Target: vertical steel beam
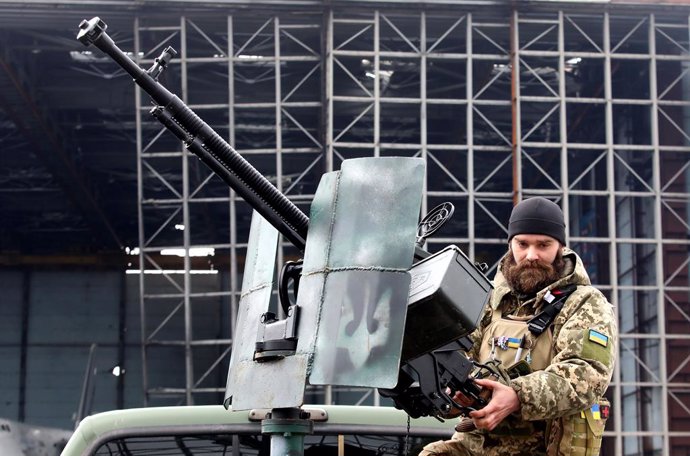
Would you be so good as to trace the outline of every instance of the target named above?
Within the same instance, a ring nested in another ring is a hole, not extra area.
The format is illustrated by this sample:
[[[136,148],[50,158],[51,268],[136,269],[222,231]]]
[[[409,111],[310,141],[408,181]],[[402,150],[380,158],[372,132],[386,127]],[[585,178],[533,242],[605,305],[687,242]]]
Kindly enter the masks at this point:
[[[690,192],[690,170],[686,170],[684,173],[685,184],[684,182],[685,198],[685,202],[686,214],[690,214],[690,198],[687,197]],[[686,101],[690,98],[690,74],[686,73],[683,78],[682,85],[683,94]],[[684,120],[683,127],[686,132],[690,132],[690,107],[686,105],[683,109],[683,114]],[[690,40],[690,14],[684,22],[689,42]],[[689,70],[690,66],[690,61],[686,60],[681,63],[681,71]],[[688,271],[685,276],[686,284],[690,279],[690,271]],[[686,139],[682,142],[686,146],[690,145],[690,141]],[[689,386],[687,381],[683,383],[686,388]],[[664,328],[664,337],[666,337],[666,328]],[[668,394],[665,397],[666,402],[668,402]],[[670,449],[670,442],[666,444]],[[659,162],[661,162],[661,157],[659,157]],[[664,297],[666,291],[664,289]],[[667,371],[665,375],[669,375]],[[688,342],[686,342],[687,347]]]
[[[326,124],[325,171],[329,172],[333,171],[333,156],[334,152],[333,141],[333,83],[334,51],[334,23],[333,10],[329,8],[327,15],[326,28],[325,69],[326,75],[325,88],[326,92],[325,96],[326,100]]]
[[[274,97],[275,103],[275,123],[276,155],[276,187],[279,191],[283,191],[282,180],[283,182],[282,156],[283,152],[282,147],[282,106],[281,63],[280,40],[280,19],[277,15],[274,19],[274,59],[275,82],[274,87],[275,93]],[[280,247],[277,253],[277,263],[280,268],[284,263],[284,250],[283,239],[281,235],[280,240]],[[281,306],[279,306],[279,313],[281,317],[285,317]]]
[[[229,203],[230,267],[229,271],[230,277],[230,330],[231,338],[234,344],[235,330],[235,326],[237,321],[238,307],[239,282],[238,278],[237,229],[236,194],[230,187],[229,192]],[[234,39],[233,16],[227,16],[227,46],[228,66],[227,70],[228,84],[228,126],[229,136],[228,141],[233,147],[235,144],[235,96],[234,73]]]
[[[182,146],[182,193],[183,235],[184,263],[183,296],[184,304],[183,308],[184,316],[184,346],[185,368],[185,399],[186,405],[193,405],[192,390],[194,386],[193,372],[192,333],[192,306],[190,294],[191,290],[191,263],[190,252],[191,242],[190,233],[192,228],[190,224],[189,181],[189,153],[186,148]],[[180,48],[181,82],[182,100],[188,104],[187,51],[186,19],[183,15],[180,19]]]
[[[617,285],[618,273],[617,261],[616,218],[615,185],[613,138],[613,122],[611,56],[610,27],[610,18],[609,13],[605,12],[603,26],[604,80],[605,116],[605,127],[607,190],[608,198],[607,203],[608,215],[609,259],[609,273],[611,280],[611,301],[615,309],[618,309],[617,303],[619,290]],[[615,446],[617,454],[622,454],[622,439],[621,435],[622,423],[621,407],[614,407],[614,420],[616,439]],[[618,404],[623,404],[620,383],[620,368],[617,363],[614,373],[616,384],[614,391],[614,401]]]
[[[276,152],[276,188],[282,192],[282,135],[281,94],[282,90],[281,83],[281,67],[280,38],[280,19],[276,16],[274,19],[274,60],[275,82],[274,88],[275,92],[274,96],[275,106],[275,130]]]
[[[124,409],[124,399],[125,375],[123,375],[125,371],[126,357],[126,340],[127,318],[127,283],[125,270],[119,271],[119,298],[118,321],[118,337],[117,364],[120,368],[120,373],[117,377],[116,394],[116,409]]]
[[[656,45],[656,29],[655,14],[650,14],[648,37],[649,41],[649,88],[651,103],[650,133],[653,151],[652,166],[654,197],[654,238],[656,246],[655,263],[657,314],[657,319],[659,338],[659,372],[662,380],[661,391],[661,424],[663,435],[662,456],[669,456],[670,443],[669,432],[668,400],[667,351],[666,326],[664,299],[663,258],[663,248],[661,222],[662,218],[661,209],[661,195],[660,158],[658,116],[657,64]]]
[[[690,199],[687,197],[690,192],[690,170],[685,170],[684,175],[685,181],[684,185],[685,195],[685,202],[686,214],[690,214]],[[682,91],[686,102],[690,96],[690,74],[686,73],[682,82]],[[690,132],[690,106],[684,106],[683,111],[684,121],[682,125],[686,132]],[[684,22],[689,42],[690,40],[690,14]],[[681,63],[681,71],[687,71],[690,67],[690,61],[686,60]],[[690,271],[688,271],[685,276],[686,284],[690,279]],[[690,141],[686,139],[682,142],[686,146],[690,145]],[[664,340],[666,340],[666,328],[664,327],[663,331]],[[689,386],[687,380],[684,384],[686,391]],[[666,447],[670,448],[669,438],[666,442]],[[665,401],[668,402],[668,393],[664,397]],[[664,290],[663,300],[666,290]],[[657,128],[657,137],[658,135],[658,126]],[[661,156],[658,161],[661,162]],[[668,370],[665,374],[668,375]],[[686,347],[688,342],[686,340]],[[664,318],[664,324],[666,319]],[[667,380],[670,382],[670,378]],[[668,407],[666,413],[668,413]]]
[[[561,168],[560,184],[562,191],[562,207],[566,222],[566,245],[569,245],[570,227],[567,222],[570,220],[569,211],[569,194],[568,171],[568,164],[567,129],[566,125],[567,119],[566,105],[565,68],[564,18],[563,11],[558,11],[558,77],[559,99],[559,124]]]
[[[473,111],[474,107],[473,98],[473,33],[472,13],[467,13],[466,18],[466,31],[465,35],[466,45],[466,99],[467,103],[466,110],[466,117],[467,167],[468,217],[468,230],[469,248],[468,255],[470,259],[474,260],[476,252],[475,213],[474,165],[474,134]]]
[[[428,158],[427,129],[427,48],[426,25],[426,13],[422,11],[420,17],[420,92],[420,151],[421,157],[426,163]],[[428,173],[424,180],[422,204],[420,213],[425,214],[428,209]]]
[[[684,189],[686,193],[685,208],[687,216],[686,217],[690,216],[690,199],[687,194],[690,194],[690,169],[686,169],[684,173],[685,182]],[[690,74],[686,74],[683,79],[683,92],[686,98],[690,98]],[[684,116],[685,120],[683,125],[686,131],[690,131],[690,107],[684,107]],[[687,28],[690,42],[690,16],[689,14],[685,22]],[[684,61],[681,67],[686,70],[690,68],[690,61]],[[685,276],[686,283],[690,283],[690,267]],[[690,141],[686,139],[683,144],[687,146],[690,145]]]
[[[144,248],[146,244],[144,225],[143,194],[143,158],[142,122],[141,113],[142,104],[141,97],[141,89],[137,85],[134,90],[135,96],[136,149],[137,155],[137,193],[138,227],[139,261],[139,300],[141,344],[142,378],[143,403],[144,407],[148,406],[148,378],[147,351],[148,345],[146,331],[147,326],[145,294],[145,259]],[[139,57],[141,49],[139,23],[139,18],[136,17],[134,23],[134,57],[136,62],[139,63]]]
[[[375,10],[374,31],[374,112],[374,136],[373,140],[374,146],[374,156],[379,158],[380,154],[380,72],[380,15],[379,10]]]
[[[235,144],[235,96],[234,73],[234,64],[235,60],[234,45],[234,27],[233,16],[229,15],[227,18],[227,45],[228,67],[227,71],[228,83],[228,114],[229,142],[234,148]],[[231,195],[234,195],[234,191],[230,188]]]
[[[513,204],[517,204],[522,198],[521,149],[521,126],[520,87],[520,69],[519,46],[519,19],[517,9],[513,8],[511,15],[510,26],[510,30],[511,92],[512,132],[513,196]]]

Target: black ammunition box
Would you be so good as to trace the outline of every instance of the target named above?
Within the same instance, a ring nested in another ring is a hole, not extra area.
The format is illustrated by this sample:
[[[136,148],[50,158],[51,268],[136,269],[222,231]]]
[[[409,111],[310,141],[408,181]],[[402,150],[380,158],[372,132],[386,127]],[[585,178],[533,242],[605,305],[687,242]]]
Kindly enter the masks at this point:
[[[488,279],[467,257],[458,247],[451,245],[437,253],[418,262],[410,269],[411,281],[402,351],[401,363],[441,347],[470,333],[476,328],[484,307],[488,301],[492,285]]]

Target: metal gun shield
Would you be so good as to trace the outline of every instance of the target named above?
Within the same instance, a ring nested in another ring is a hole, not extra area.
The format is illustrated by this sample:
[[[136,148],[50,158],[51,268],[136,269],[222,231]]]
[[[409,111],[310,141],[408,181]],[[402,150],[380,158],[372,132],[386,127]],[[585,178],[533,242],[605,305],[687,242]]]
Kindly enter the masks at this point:
[[[320,304],[309,383],[372,387],[393,387],[397,381],[410,281],[409,269],[412,265],[425,168],[422,159],[393,157],[345,160],[335,183],[330,182],[331,198],[318,208],[313,204],[298,305],[317,298]]]
[[[233,335],[233,344],[224,402],[227,407],[232,403],[233,410],[249,410],[255,408],[281,408],[302,406],[305,386],[308,356],[304,354],[298,354],[268,363],[258,363],[253,359],[261,315],[268,311],[273,289],[273,282],[278,240],[278,231],[258,213],[254,211],[247,252],[247,256],[236,325]],[[276,378],[289,379],[276,388]]]

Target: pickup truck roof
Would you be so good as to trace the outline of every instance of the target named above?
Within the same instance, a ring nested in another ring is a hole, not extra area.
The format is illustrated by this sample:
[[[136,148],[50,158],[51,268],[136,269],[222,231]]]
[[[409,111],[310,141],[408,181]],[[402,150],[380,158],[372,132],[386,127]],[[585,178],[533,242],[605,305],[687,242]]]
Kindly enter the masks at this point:
[[[261,434],[261,422],[268,410],[237,411],[227,410],[220,406],[187,406],[183,407],[161,407],[120,410],[101,413],[86,418],[79,424],[61,456],[112,455],[188,455],[192,454],[245,455],[266,455],[270,438]],[[391,407],[307,405],[301,408],[309,413],[314,425],[312,434],[305,437],[305,454],[337,454],[338,438],[342,447],[350,449],[345,454],[359,455],[374,454],[408,454],[399,450],[403,444],[410,454],[416,454],[426,442],[449,438],[453,431],[453,423],[440,421],[429,417],[409,420],[405,412]],[[239,446],[241,451],[232,451]]]

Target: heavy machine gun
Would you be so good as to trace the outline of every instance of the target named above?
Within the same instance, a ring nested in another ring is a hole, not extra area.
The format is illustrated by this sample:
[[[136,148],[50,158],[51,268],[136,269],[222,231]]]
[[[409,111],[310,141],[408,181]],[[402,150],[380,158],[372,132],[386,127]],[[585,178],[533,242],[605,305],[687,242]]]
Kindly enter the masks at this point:
[[[309,218],[278,190],[179,98],[158,82],[158,78],[177,53],[172,47],[167,47],[155,61],[152,67],[147,70],[141,68],[119,48],[105,31],[108,26],[97,17],[87,21],[82,21],[77,39],[86,45],[93,44],[119,64],[150,97],[154,105],[150,113],[184,143],[185,147],[193,153],[231,187],[293,244],[300,250],[304,250]]]
[[[450,246],[433,255],[422,249],[424,238],[440,227],[452,213],[452,205],[435,208],[418,226],[418,243],[415,247],[415,263],[409,271],[411,278],[398,381],[394,388],[380,389],[381,394],[392,399],[396,406],[404,410],[412,417],[427,416],[443,417],[458,405],[451,400],[454,392],[459,391],[474,399],[479,408],[484,404],[472,377],[474,365],[464,353],[472,344],[465,337],[474,329],[488,298],[491,285],[480,269],[469,260],[459,248]],[[154,106],[150,112],[193,153],[233,189],[300,251],[304,252],[310,219],[263,176],[181,100],[158,82],[158,78],[177,53],[168,46],[147,70],[143,69],[120,49],[105,31],[108,26],[99,17],[81,22],[77,39],[87,46],[93,44],[119,64],[150,97]],[[296,290],[300,274],[299,264],[287,264],[281,275],[279,293],[286,318],[278,321],[273,314],[262,314],[262,326],[253,361],[264,363],[285,358],[294,353],[299,308],[291,303],[287,293],[287,282],[292,280]]]

